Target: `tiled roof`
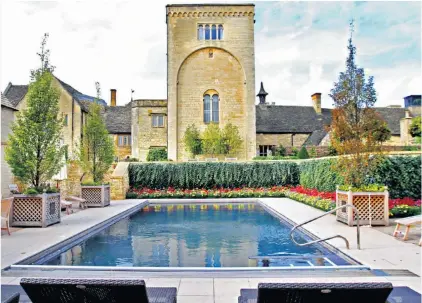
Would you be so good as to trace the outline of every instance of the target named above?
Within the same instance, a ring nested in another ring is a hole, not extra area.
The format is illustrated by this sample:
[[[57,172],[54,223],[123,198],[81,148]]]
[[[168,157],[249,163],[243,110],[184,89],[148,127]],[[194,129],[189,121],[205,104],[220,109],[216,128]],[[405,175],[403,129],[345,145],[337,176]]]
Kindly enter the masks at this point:
[[[17,110],[13,104],[11,103],[9,99],[2,94],[1,95],[1,106],[2,106],[15,110]]]
[[[13,85],[10,81],[6,89],[3,94],[10,102],[13,106],[14,107],[16,107],[26,94],[28,90],[28,85]]]
[[[114,134],[119,133],[131,133],[131,103],[126,104],[128,105],[122,106],[108,106],[104,107],[104,116],[107,129],[110,133]]]
[[[332,109],[323,108],[321,116],[317,114],[312,106],[291,106],[267,105],[256,105],[256,132],[259,133],[308,133],[310,136],[305,143],[305,145],[315,145],[319,144],[326,134],[326,126],[330,125],[331,121],[331,113]],[[405,118],[405,108],[395,108],[379,107],[375,109],[386,122],[393,136],[394,135],[400,135],[400,119]]]

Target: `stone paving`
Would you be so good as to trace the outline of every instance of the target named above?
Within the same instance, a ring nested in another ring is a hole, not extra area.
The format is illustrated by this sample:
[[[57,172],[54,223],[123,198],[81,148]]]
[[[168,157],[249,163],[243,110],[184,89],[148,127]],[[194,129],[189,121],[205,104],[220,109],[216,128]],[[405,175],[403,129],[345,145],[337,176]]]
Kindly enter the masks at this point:
[[[421,293],[421,277],[397,276],[348,276],[347,272],[343,276],[331,276],[320,273],[304,277],[298,276],[281,277],[282,275],[275,277],[268,272],[268,277],[264,277],[265,273],[252,273],[247,277],[241,277],[235,275],[214,273],[207,276],[199,275],[181,275],[175,278],[151,273],[145,276],[146,285],[150,287],[178,287],[178,303],[201,302],[225,303],[236,302],[242,288],[256,288],[259,282],[391,282],[395,286],[407,286]],[[351,244],[351,249],[347,250],[343,241],[338,239],[330,240],[329,243],[363,264],[375,269],[406,269],[420,276],[421,272],[421,248],[411,243],[406,243],[374,228],[361,227],[362,250],[356,250],[356,229],[336,221],[334,216],[327,216],[305,226],[307,230],[319,237],[330,236],[334,234],[340,234],[348,238]],[[44,229],[34,228],[27,228],[14,232],[12,236],[2,235],[2,269],[50,246],[58,243],[89,228],[132,208],[141,208],[143,201],[139,200],[123,200],[121,201],[112,201],[111,207],[95,209],[89,209],[63,217],[61,223]],[[289,199],[264,198],[259,200],[275,211],[295,222],[299,223],[318,215],[323,212]],[[98,273],[94,272],[80,274],[76,271],[65,271],[53,271],[50,276],[59,277],[67,277],[76,275],[81,278],[98,277]],[[31,273],[14,276],[6,273],[1,278],[1,284],[19,284],[21,276],[31,276]],[[134,276],[128,273],[114,273],[113,277]],[[175,277],[178,273],[172,273]],[[110,278],[109,275],[102,278]]]

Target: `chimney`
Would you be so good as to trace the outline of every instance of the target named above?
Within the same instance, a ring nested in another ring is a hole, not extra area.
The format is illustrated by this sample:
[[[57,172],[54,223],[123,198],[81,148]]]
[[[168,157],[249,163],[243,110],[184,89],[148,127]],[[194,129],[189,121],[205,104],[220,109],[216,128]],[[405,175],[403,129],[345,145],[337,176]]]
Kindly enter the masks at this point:
[[[110,90],[111,92],[110,106],[114,107],[115,105],[116,107],[116,89],[112,89]]]
[[[259,93],[257,95],[259,98],[259,104],[265,104],[266,102],[266,96],[269,94],[264,90],[263,86],[263,82],[261,82],[261,85]]]
[[[310,97],[312,98],[313,106],[317,114],[321,114],[321,93],[315,93]]]
[[[407,109],[405,109],[405,118],[411,118],[410,113],[411,112]]]

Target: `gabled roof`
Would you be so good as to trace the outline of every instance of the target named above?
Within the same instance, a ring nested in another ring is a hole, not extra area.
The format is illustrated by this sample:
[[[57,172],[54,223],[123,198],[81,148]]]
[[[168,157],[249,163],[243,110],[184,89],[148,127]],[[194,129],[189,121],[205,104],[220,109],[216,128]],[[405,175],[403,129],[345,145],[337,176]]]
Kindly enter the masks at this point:
[[[1,95],[1,105],[2,107],[6,107],[11,109],[17,111],[17,110],[7,97],[5,97],[2,93]]]
[[[390,130],[392,135],[400,135],[400,119],[404,118],[405,116],[405,108],[394,108],[384,107],[380,107],[378,108],[374,108],[381,116],[386,122]]]
[[[311,134],[304,143],[305,146],[308,146],[319,145],[323,139],[327,134],[327,131],[324,129],[320,129],[312,132]]]
[[[14,107],[16,107],[26,94],[28,90],[28,85],[13,85],[10,81],[9,83],[3,94],[10,102],[13,106]]]
[[[123,106],[105,106],[104,109],[104,113],[103,113],[107,129],[109,133],[113,134],[126,133],[131,134],[131,101],[127,105]]]

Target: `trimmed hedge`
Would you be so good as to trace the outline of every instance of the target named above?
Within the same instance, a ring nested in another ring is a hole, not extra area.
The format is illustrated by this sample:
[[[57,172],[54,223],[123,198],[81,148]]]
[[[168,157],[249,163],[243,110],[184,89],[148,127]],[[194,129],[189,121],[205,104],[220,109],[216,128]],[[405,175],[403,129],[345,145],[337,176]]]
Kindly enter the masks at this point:
[[[387,157],[385,161],[374,171],[372,177],[375,182],[381,184],[387,185],[391,198],[397,198],[410,197],[416,199],[420,199],[421,193],[421,158],[418,156],[395,156],[393,157]],[[323,160],[317,160],[300,163],[300,184],[306,188],[314,188],[320,191],[335,191],[337,184],[342,184],[342,178],[331,169],[331,165],[335,159],[327,159]]]
[[[171,187],[183,189],[189,189],[200,188],[209,189],[217,187],[230,188],[242,187],[246,186],[255,188],[260,187],[269,187],[283,185],[297,185],[299,182],[299,168],[297,164],[293,162],[282,161],[269,163],[263,162],[254,162],[236,163],[224,162],[184,163],[138,163],[129,165],[129,172],[130,186],[138,188],[145,187],[155,189],[161,189]]]

